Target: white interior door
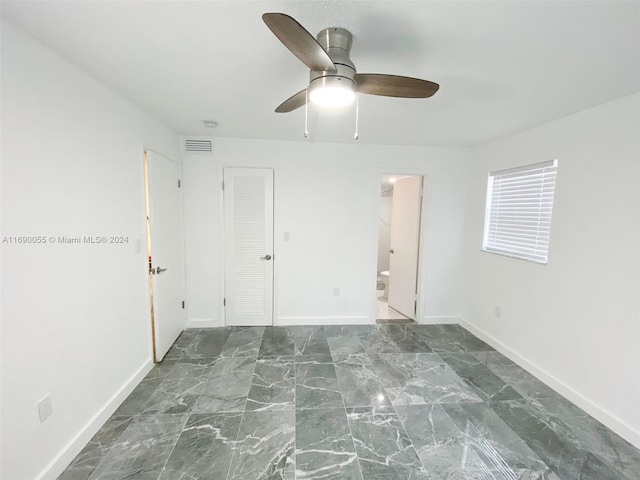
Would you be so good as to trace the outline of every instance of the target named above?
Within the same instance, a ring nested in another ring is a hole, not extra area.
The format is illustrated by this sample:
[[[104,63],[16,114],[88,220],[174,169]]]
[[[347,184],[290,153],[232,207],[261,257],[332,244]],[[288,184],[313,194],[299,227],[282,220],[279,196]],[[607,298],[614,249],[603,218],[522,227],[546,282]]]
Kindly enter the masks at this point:
[[[184,266],[182,242],[181,205],[179,187],[179,166],[174,162],[154,152],[146,152],[147,195],[149,240],[149,254],[151,258],[151,283],[154,361],[159,362],[185,327],[186,321],[184,306]]]
[[[415,319],[416,307],[417,280],[420,227],[422,176],[411,176],[396,181],[394,185],[393,194],[390,241],[390,259],[388,305],[409,318]]]
[[[273,325],[273,169],[238,168],[224,168],[225,269],[225,325],[244,326]]]

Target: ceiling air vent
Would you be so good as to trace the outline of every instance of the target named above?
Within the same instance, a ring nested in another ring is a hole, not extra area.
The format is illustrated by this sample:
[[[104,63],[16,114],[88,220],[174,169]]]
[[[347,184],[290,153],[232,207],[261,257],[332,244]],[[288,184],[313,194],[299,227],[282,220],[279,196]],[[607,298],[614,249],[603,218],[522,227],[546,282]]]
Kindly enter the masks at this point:
[[[186,139],[184,144],[186,153],[204,153],[202,154],[212,153],[212,140]]]

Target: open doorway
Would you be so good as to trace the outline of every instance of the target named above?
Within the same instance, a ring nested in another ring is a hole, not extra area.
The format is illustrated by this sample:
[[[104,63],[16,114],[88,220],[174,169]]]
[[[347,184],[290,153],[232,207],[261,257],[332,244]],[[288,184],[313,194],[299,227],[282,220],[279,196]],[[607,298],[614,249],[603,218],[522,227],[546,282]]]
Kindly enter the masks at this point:
[[[398,175],[384,174],[381,179],[379,235],[378,236],[378,252],[376,304],[376,323],[414,323],[417,315],[418,272],[423,188],[424,180],[420,175]]]

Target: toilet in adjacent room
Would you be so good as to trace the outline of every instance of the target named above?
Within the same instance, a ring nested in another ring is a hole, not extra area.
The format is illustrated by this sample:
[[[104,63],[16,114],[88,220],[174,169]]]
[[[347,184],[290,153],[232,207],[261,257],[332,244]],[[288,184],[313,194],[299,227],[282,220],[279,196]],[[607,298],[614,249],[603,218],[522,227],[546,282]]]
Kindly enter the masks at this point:
[[[384,292],[381,298],[381,299],[388,300],[388,296],[389,276],[389,271],[382,271],[381,273],[380,271],[380,276],[384,285]]]

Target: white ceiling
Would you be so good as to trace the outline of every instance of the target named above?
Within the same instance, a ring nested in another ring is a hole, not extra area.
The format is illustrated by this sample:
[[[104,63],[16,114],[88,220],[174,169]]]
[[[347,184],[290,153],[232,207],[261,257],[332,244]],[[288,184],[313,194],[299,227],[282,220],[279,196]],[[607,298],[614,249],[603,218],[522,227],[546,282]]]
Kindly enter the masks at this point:
[[[430,99],[399,99],[360,95],[360,143],[447,146],[475,146],[629,94],[640,91],[640,1],[383,1],[121,1],[2,1],[2,16],[52,48],[172,128],[177,134],[308,141],[303,138],[304,107],[288,114],[274,114],[275,107],[308,84],[308,70],[274,36],[260,19],[263,12],[284,12],[294,17],[314,35],[325,27],[335,26],[349,29],[355,37],[351,57],[360,73],[385,73],[421,77],[441,84],[440,91]],[[355,108],[337,112],[310,112],[311,142],[353,142]],[[201,126],[204,119],[219,122],[215,131]]]

